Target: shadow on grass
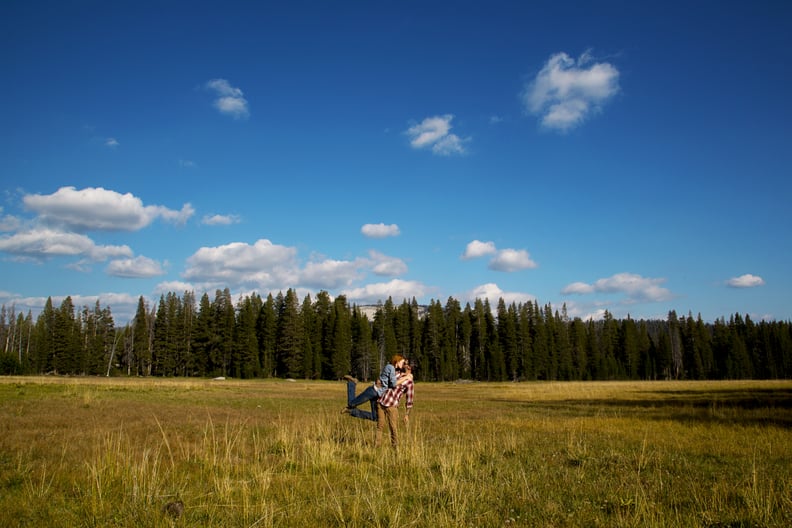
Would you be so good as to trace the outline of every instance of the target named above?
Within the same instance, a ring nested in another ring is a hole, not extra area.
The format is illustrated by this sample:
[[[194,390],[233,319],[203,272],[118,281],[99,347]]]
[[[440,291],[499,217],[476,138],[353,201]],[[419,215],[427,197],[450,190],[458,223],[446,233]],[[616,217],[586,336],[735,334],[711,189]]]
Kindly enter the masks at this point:
[[[646,398],[620,399],[571,399],[533,402],[506,400],[494,398],[493,401],[506,402],[527,406],[537,412],[550,411],[566,416],[580,417],[610,415],[662,420],[675,420],[684,422],[723,423],[743,425],[772,425],[785,428],[792,428],[792,389],[726,389],[722,390],[701,390],[645,391]]]

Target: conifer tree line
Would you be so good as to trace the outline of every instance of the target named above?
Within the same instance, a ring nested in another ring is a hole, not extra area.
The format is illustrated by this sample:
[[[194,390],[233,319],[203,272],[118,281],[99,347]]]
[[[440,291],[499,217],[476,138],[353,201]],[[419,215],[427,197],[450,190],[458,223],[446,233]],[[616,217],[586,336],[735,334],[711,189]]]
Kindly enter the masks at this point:
[[[56,308],[50,298],[36,320],[3,305],[0,311],[0,374],[120,375],[131,376],[338,379],[349,373],[363,380],[373,379],[390,356],[397,353],[409,358],[420,381],[478,380],[483,381],[566,380],[740,379],[787,379],[792,377],[792,324],[788,321],[753,321],[749,316],[737,314],[708,323],[690,314],[680,317],[672,310],[664,320],[615,319],[608,311],[600,321],[568,317],[565,304],[560,311],[532,302],[506,304],[501,298],[494,310],[487,299],[464,305],[450,296],[444,305],[433,299],[428,306],[419,306],[414,299],[397,305],[390,299],[377,305],[372,319],[343,296],[332,298],[326,291],[300,300],[293,289],[263,298],[257,293],[234,300],[228,289],[216,291],[213,300],[205,293],[197,302],[193,292],[163,294],[155,306],[148,306],[141,296],[134,319],[122,327],[116,327],[109,307],[75,307],[69,296]]]

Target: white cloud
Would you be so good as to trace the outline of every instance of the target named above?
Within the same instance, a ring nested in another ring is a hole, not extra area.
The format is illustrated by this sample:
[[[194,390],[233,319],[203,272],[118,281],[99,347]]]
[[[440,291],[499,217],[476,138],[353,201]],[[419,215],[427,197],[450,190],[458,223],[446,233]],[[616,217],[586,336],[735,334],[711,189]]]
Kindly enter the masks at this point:
[[[745,274],[740,276],[729,279],[726,283],[729,287],[736,288],[751,288],[765,285],[765,281],[759,276],[757,276],[750,274]]]
[[[0,231],[4,231],[9,232],[14,231],[20,228],[21,224],[20,219],[14,216],[10,215],[6,215],[1,217],[0,218]]]
[[[385,255],[376,251],[372,250],[368,253],[372,261],[372,270],[376,275],[383,276],[397,276],[405,274],[408,269],[406,263],[401,259]]]
[[[248,101],[244,98],[242,90],[232,86],[226,79],[214,79],[207,82],[205,86],[216,94],[217,97],[214,102],[214,105],[221,113],[229,115],[237,119],[247,118],[250,114],[248,105]]]
[[[526,110],[532,114],[540,116],[544,127],[561,131],[566,131],[583,123],[590,114],[600,111],[606,102],[619,92],[619,71],[610,63],[592,63],[593,59],[588,52],[583,54],[576,60],[562,52],[551,56],[532,82],[526,86],[522,96]]]
[[[526,250],[520,250],[509,248],[501,250],[497,249],[494,243],[490,241],[484,242],[478,240],[474,240],[467,244],[465,251],[460,258],[463,260],[468,260],[485,256],[492,256],[488,265],[488,268],[494,271],[512,272],[535,268],[538,266],[531,258],[529,254]]]
[[[202,224],[207,225],[213,226],[220,225],[229,225],[236,224],[240,222],[240,217],[236,215],[223,215],[216,214],[212,215],[208,215],[204,216],[201,222]]]
[[[339,287],[351,285],[353,281],[362,277],[359,271],[361,263],[357,261],[345,261],[328,259],[320,262],[309,262],[305,267],[301,273],[301,282],[306,285],[324,289],[334,289]]]
[[[51,195],[25,195],[22,200],[27,208],[37,213],[43,222],[63,226],[70,230],[82,231],[101,230],[135,231],[143,228],[159,217],[178,224],[184,224],[195,212],[189,203],[184,205],[180,211],[172,210],[160,205],[144,206],[141,199],[129,193],[123,194],[102,188],[86,188],[78,191],[73,187],[62,187]]]
[[[161,264],[154,260],[143,256],[139,256],[134,258],[114,260],[109,263],[106,269],[107,274],[113,276],[127,278],[148,278],[163,275],[165,272]]]
[[[410,138],[410,143],[413,148],[419,149],[431,147],[432,151],[436,154],[446,156],[456,154],[464,154],[466,151],[464,144],[470,141],[470,138],[463,139],[456,135],[451,133],[451,122],[455,116],[449,114],[441,116],[435,116],[426,118],[420,123],[409,128],[406,133]]]
[[[275,244],[265,239],[260,239],[253,245],[237,242],[215,247],[202,247],[187,259],[187,268],[183,275],[184,279],[198,283],[197,286],[209,289],[213,284],[236,289],[244,285],[250,285],[266,290],[286,289],[296,283],[299,275],[295,248]]]
[[[39,260],[47,257],[64,256],[83,256],[95,261],[100,261],[116,257],[131,257],[132,251],[128,246],[96,245],[94,241],[82,234],[72,233],[46,228],[39,228],[13,234],[9,236],[0,237],[0,250],[12,254]]]
[[[504,249],[497,252],[488,265],[489,268],[496,271],[513,272],[528,269],[536,268],[537,264],[531,259],[529,254],[526,250]]]
[[[593,285],[581,282],[575,282],[568,285],[562,290],[562,294],[573,294],[584,295],[593,293],[596,291]]]
[[[620,273],[608,278],[599,279],[592,284],[577,282],[571,283],[562,290],[562,294],[574,294],[583,295],[597,293],[603,293],[607,294],[620,293],[627,296],[627,303],[646,302],[663,302],[673,298],[672,292],[660,285],[667,281],[663,278],[646,278],[636,274],[628,273]]]
[[[400,230],[397,224],[393,224],[387,225],[383,223],[379,223],[377,224],[366,224],[362,226],[361,233],[365,236],[371,238],[382,238],[394,236],[398,236],[400,234]]]
[[[497,252],[494,242],[489,241],[487,242],[482,242],[478,240],[474,240],[467,244],[465,251],[461,257],[462,260],[467,260],[493,254]]]
[[[164,281],[156,285],[154,289],[155,294],[179,293],[188,292],[194,292],[196,289],[192,283],[180,281]]]
[[[497,303],[502,298],[507,305],[514,303],[519,304],[523,304],[534,301],[535,297],[531,294],[519,292],[505,292],[496,283],[487,283],[478,286],[467,292],[462,294],[461,301],[473,304],[476,299],[484,300],[485,299],[489,300],[490,305],[493,310],[497,307]]]
[[[362,287],[350,289],[341,292],[350,301],[359,304],[372,304],[392,298],[395,303],[399,304],[405,299],[409,301],[414,297],[417,299],[423,297],[426,293],[427,289],[422,283],[414,281],[407,281],[398,279],[394,279],[386,283],[375,283],[366,285]]]
[[[119,146],[121,144],[114,138],[110,137],[105,140],[104,145],[110,148],[115,148]]]

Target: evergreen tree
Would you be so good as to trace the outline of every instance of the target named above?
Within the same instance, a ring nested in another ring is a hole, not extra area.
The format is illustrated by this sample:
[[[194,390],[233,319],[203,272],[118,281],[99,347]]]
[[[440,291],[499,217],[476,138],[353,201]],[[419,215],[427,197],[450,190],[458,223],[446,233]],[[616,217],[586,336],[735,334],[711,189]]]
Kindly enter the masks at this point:
[[[277,368],[276,363],[277,319],[277,315],[275,303],[272,294],[269,294],[261,307],[256,327],[256,332],[259,351],[259,363],[264,377],[268,377],[275,376]]]
[[[314,367],[321,375],[325,379],[334,379],[334,374],[331,359],[331,351],[333,347],[332,338],[333,305],[329,293],[323,290],[318,293],[313,309],[314,313],[314,322],[311,338],[314,357]]]
[[[351,350],[352,346],[351,331],[351,319],[345,296],[339,295],[333,303],[333,308],[331,324],[332,332],[332,346],[330,352],[330,361],[332,369],[332,378],[337,379],[351,372]]]
[[[360,379],[369,379],[376,376],[375,368],[376,362],[375,347],[372,340],[372,334],[371,325],[367,317],[362,313],[358,307],[353,306],[352,311],[351,329],[352,339],[352,348],[351,359],[353,370]]]
[[[261,366],[259,362],[259,348],[256,329],[258,317],[261,309],[262,302],[260,297],[254,294],[241,299],[237,309],[238,313],[235,330],[235,351],[234,356],[239,360],[234,366],[234,375],[244,379],[255,378],[261,376]]]
[[[134,318],[132,327],[133,331],[132,346],[133,362],[130,363],[129,368],[134,370],[128,371],[128,374],[147,376],[151,374],[152,360],[152,350],[150,336],[149,320],[144,298],[140,295],[136,314]]]
[[[443,362],[443,340],[444,318],[442,306],[439,301],[433,301],[430,305],[424,321],[424,327],[422,347],[421,347],[425,354],[421,363],[422,367],[421,378],[431,380],[442,380],[444,367]],[[420,358],[414,361],[419,362]]]
[[[442,379],[447,380],[454,380],[460,378],[460,364],[459,359],[462,355],[462,351],[468,346],[463,335],[463,331],[461,327],[462,317],[461,307],[459,302],[449,296],[443,311],[444,327],[443,332],[444,336],[443,349],[443,366]]]
[[[278,363],[278,374],[288,378],[303,377],[303,366],[302,349],[304,329],[302,321],[300,317],[298,299],[295,291],[290,288],[284,296],[278,296],[281,300],[279,307],[278,316],[276,348]]]
[[[193,353],[191,355],[188,365],[188,371],[190,375],[205,376],[217,371],[217,365],[213,364],[211,354],[211,350],[214,330],[213,329],[213,321],[212,306],[208,294],[204,293],[199,302],[198,312],[195,319],[194,330],[192,336]]]
[[[322,374],[322,360],[320,352],[321,348],[316,344],[320,341],[316,339],[317,332],[316,325],[316,315],[310,295],[306,295],[301,306],[300,311],[303,327],[302,335],[303,369],[304,374],[307,379],[319,379]]]
[[[503,299],[498,300],[497,311],[497,330],[500,348],[504,359],[505,367],[505,378],[514,381],[519,380],[519,357],[517,327],[518,327],[516,306],[512,304],[507,308]]]
[[[572,366],[573,372],[572,379],[579,380],[590,379],[590,374],[588,370],[587,337],[586,326],[580,318],[575,318],[570,322],[569,333],[569,338],[571,346]]]
[[[214,375],[228,376],[232,360],[234,327],[235,327],[235,311],[229,288],[222,290],[216,290],[215,297],[212,307],[212,327],[213,331],[211,335],[209,353]]]

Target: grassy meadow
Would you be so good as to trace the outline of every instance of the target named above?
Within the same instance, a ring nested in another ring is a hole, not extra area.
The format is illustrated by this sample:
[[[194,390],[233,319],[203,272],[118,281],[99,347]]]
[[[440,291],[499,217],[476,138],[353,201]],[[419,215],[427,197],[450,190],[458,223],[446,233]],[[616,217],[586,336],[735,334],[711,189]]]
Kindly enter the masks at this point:
[[[399,450],[391,449],[386,433],[383,447],[373,447],[374,423],[340,415],[346,399],[342,382],[269,380],[265,381],[23,377],[0,378],[0,526],[110,527],[230,526],[235,527],[307,526],[408,527],[616,526],[681,527],[784,527],[792,525],[792,381],[760,382],[416,383],[416,405],[408,428],[403,426]]]

